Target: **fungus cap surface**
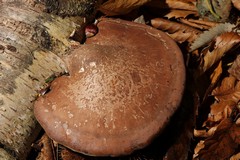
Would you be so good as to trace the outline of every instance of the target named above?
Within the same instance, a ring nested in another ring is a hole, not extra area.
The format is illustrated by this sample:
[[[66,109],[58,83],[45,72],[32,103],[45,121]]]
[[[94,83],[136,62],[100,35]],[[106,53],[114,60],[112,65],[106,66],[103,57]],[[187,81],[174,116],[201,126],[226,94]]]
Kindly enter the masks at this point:
[[[79,49],[73,50],[71,54],[64,58],[69,70],[70,76],[63,76],[54,80],[51,85],[51,91],[37,100],[34,106],[34,114],[50,138],[67,147],[75,151],[94,156],[116,156],[129,154],[135,150],[142,148],[149,144],[164,128],[173,114],[179,106],[184,89],[185,73],[184,64],[181,52],[175,42],[164,33],[148,26],[120,20],[103,19],[98,23],[99,32],[97,35],[87,40],[87,44],[82,45]]]

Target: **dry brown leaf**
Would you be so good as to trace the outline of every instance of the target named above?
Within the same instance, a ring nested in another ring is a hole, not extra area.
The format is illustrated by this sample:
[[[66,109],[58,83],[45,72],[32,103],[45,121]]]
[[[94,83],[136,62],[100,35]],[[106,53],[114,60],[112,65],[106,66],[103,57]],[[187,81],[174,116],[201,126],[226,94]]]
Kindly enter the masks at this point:
[[[219,125],[213,136],[208,138],[198,146],[195,149],[194,160],[200,159],[213,160],[219,159],[220,160],[226,159],[230,157],[236,150],[238,148],[239,142],[239,137],[240,127],[238,126],[229,119],[224,119]]]
[[[165,1],[159,0],[154,0],[147,4],[147,5],[151,7],[162,8],[176,9],[185,10],[196,11],[197,9],[195,5],[196,4],[196,0],[163,0]]]
[[[188,19],[188,21],[196,24],[200,26],[200,27],[198,28],[207,30],[214,27],[218,24],[217,22],[213,22],[200,19]]]
[[[190,21],[187,19],[180,18],[179,21],[182,23],[190,26],[198,29],[203,30],[206,28],[208,29],[209,28],[204,25],[200,25]]]
[[[227,21],[230,14],[231,9],[232,7],[231,0],[212,0],[213,8],[216,13],[220,16],[220,21],[223,22]]]
[[[72,151],[66,148],[62,148],[60,152],[61,152],[60,155],[61,158],[58,159],[65,160],[87,160],[87,158],[86,157],[82,155]],[[88,159],[90,159],[89,157]]]
[[[231,32],[235,26],[235,25],[228,23],[222,23],[224,24],[220,24],[215,26],[207,31],[205,31],[201,34],[199,36],[191,45],[191,50],[189,51],[193,51],[199,48],[200,47],[201,47],[208,43],[213,39],[222,34],[226,32]],[[209,23],[208,23],[209,25],[211,24]]]
[[[199,34],[202,32],[198,30],[186,25],[175,22],[170,21],[162,18],[155,18],[151,20],[151,25],[155,28],[165,31],[176,41],[180,43],[184,42],[186,41],[191,42],[197,38],[198,34]]]
[[[233,77],[232,76],[224,78],[222,82],[220,87],[217,87],[217,88],[213,90],[212,95],[219,101],[231,101],[237,104],[240,99],[240,81],[238,81]]]
[[[99,10],[103,13],[108,16],[123,15],[124,15],[141,6],[152,0],[116,0],[108,0],[99,7]]]
[[[208,47],[203,50],[204,57],[200,67],[201,71],[204,72],[217,62],[219,62],[224,55],[231,49],[235,46],[239,44],[240,40],[240,36],[237,33],[233,32],[226,32],[228,33],[224,33],[216,38]]]
[[[239,0],[231,0],[234,7],[238,9],[239,11],[240,9],[240,5]]]
[[[190,42],[194,40],[192,39],[196,36],[193,36],[193,34],[189,32],[185,32],[182,30],[183,31],[174,32],[176,33],[169,34],[171,38],[173,38],[176,42],[181,43],[186,42],[184,41]]]
[[[240,151],[239,153],[234,155],[229,159],[232,160],[239,160],[240,158]]]
[[[235,124],[236,123],[234,123],[229,131],[229,133],[231,137],[234,141],[235,143],[240,144],[240,133],[239,135],[240,131],[240,126]]]
[[[54,156],[52,147],[51,140],[45,133],[38,142],[37,146],[38,145],[42,147],[41,150],[41,151],[36,159],[37,160],[48,160],[55,159]]]
[[[220,121],[221,122],[224,119],[229,118],[235,105],[235,103],[230,101],[219,101],[221,102],[216,102],[212,105],[211,106],[211,110],[207,120],[205,121],[203,126],[208,127],[206,128],[210,128],[218,125]]]
[[[196,130],[195,128],[194,132],[194,136],[197,137],[206,138],[212,136],[215,132],[217,128],[217,126],[213,127],[212,127],[208,130],[205,129],[201,130]]]
[[[220,61],[216,68],[210,76],[211,84],[213,86],[217,83],[222,73],[222,61]]]
[[[237,57],[235,61],[234,61],[232,65],[229,69],[228,71],[230,74],[231,75],[238,79],[239,81],[240,79],[240,55],[238,56]]]
[[[197,6],[198,10],[199,13],[202,17],[207,18],[212,21],[225,22],[227,21],[230,14],[231,7],[231,0],[198,0]]]
[[[203,97],[203,100],[207,100],[205,99],[208,98],[212,91],[215,87],[218,82],[220,77],[222,74],[222,61],[221,61],[217,64],[219,65],[215,65],[212,72],[211,73],[209,81],[210,79],[210,83],[205,91],[204,91],[205,93]],[[196,76],[199,76],[199,73],[197,72]],[[200,87],[202,87],[201,84]]]
[[[236,122],[235,120],[236,125],[240,126],[240,118],[237,118]],[[238,109],[240,109],[239,104],[238,105]]]
[[[194,150],[193,160],[194,159],[198,157],[198,154],[200,151],[201,150],[205,147],[204,142],[202,139],[201,141],[199,141]]]
[[[169,11],[164,17],[169,18],[167,19],[176,18],[185,18],[190,15],[197,15],[197,12],[196,11],[182,10],[173,9]]]
[[[216,102],[211,105],[210,110],[210,112],[207,120],[205,121],[203,126],[210,128],[216,126],[223,120],[227,118],[231,117],[232,112],[235,108],[236,110],[236,106],[240,98],[240,82],[238,81],[233,77],[228,77],[224,78],[220,86],[215,89],[212,91],[212,95],[214,95],[217,100]]]

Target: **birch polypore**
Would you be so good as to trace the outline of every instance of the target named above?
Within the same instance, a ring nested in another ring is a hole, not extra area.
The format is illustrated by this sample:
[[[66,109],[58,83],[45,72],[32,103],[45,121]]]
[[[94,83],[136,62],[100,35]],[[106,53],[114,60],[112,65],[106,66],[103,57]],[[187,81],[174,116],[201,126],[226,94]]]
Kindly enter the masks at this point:
[[[75,151],[89,155],[100,156],[113,156],[126,155],[136,150],[147,146],[157,135],[163,131],[170,118],[179,106],[184,88],[185,72],[183,58],[180,50],[174,41],[164,33],[145,25],[119,20],[111,20],[105,19],[98,23],[99,33],[93,37],[88,39],[86,44],[75,50],[64,58],[71,76],[63,76],[56,79],[52,82],[51,91],[37,100],[34,106],[34,114],[50,138],[61,144]]]

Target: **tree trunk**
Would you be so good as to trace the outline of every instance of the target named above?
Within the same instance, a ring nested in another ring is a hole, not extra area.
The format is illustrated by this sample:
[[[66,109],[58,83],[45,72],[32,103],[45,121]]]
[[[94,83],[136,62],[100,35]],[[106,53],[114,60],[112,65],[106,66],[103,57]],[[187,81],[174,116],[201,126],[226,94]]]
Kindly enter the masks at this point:
[[[36,97],[37,92],[44,83],[47,77],[57,72],[62,72],[66,71],[65,65],[60,57],[74,44],[69,38],[74,32],[78,40],[82,39],[84,23],[83,18],[77,17],[68,17],[62,18],[59,16],[47,13],[43,11],[46,8],[45,3],[40,3],[40,0],[0,0],[0,159],[25,159],[31,149],[31,145],[41,129],[34,117],[32,110],[33,108],[33,102]],[[89,12],[87,16],[91,15]]]

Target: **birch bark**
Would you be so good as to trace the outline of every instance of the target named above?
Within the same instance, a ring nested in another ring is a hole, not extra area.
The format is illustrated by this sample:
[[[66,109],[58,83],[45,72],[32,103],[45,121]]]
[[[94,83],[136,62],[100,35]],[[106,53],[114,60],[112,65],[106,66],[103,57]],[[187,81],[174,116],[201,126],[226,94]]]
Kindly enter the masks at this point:
[[[43,11],[45,8],[45,4],[39,1],[33,0],[0,0],[0,158],[7,159],[25,159],[31,148],[31,144],[39,133],[41,128],[35,119],[32,111],[33,107],[33,102],[36,97],[37,92],[44,83],[47,77],[51,76],[52,74],[66,71],[65,65],[61,59],[62,54],[63,55],[70,49],[72,42],[69,38],[72,33],[77,33],[79,40],[82,39],[84,23],[84,19],[78,16],[72,17],[67,17],[63,18],[57,15],[47,13]]]

